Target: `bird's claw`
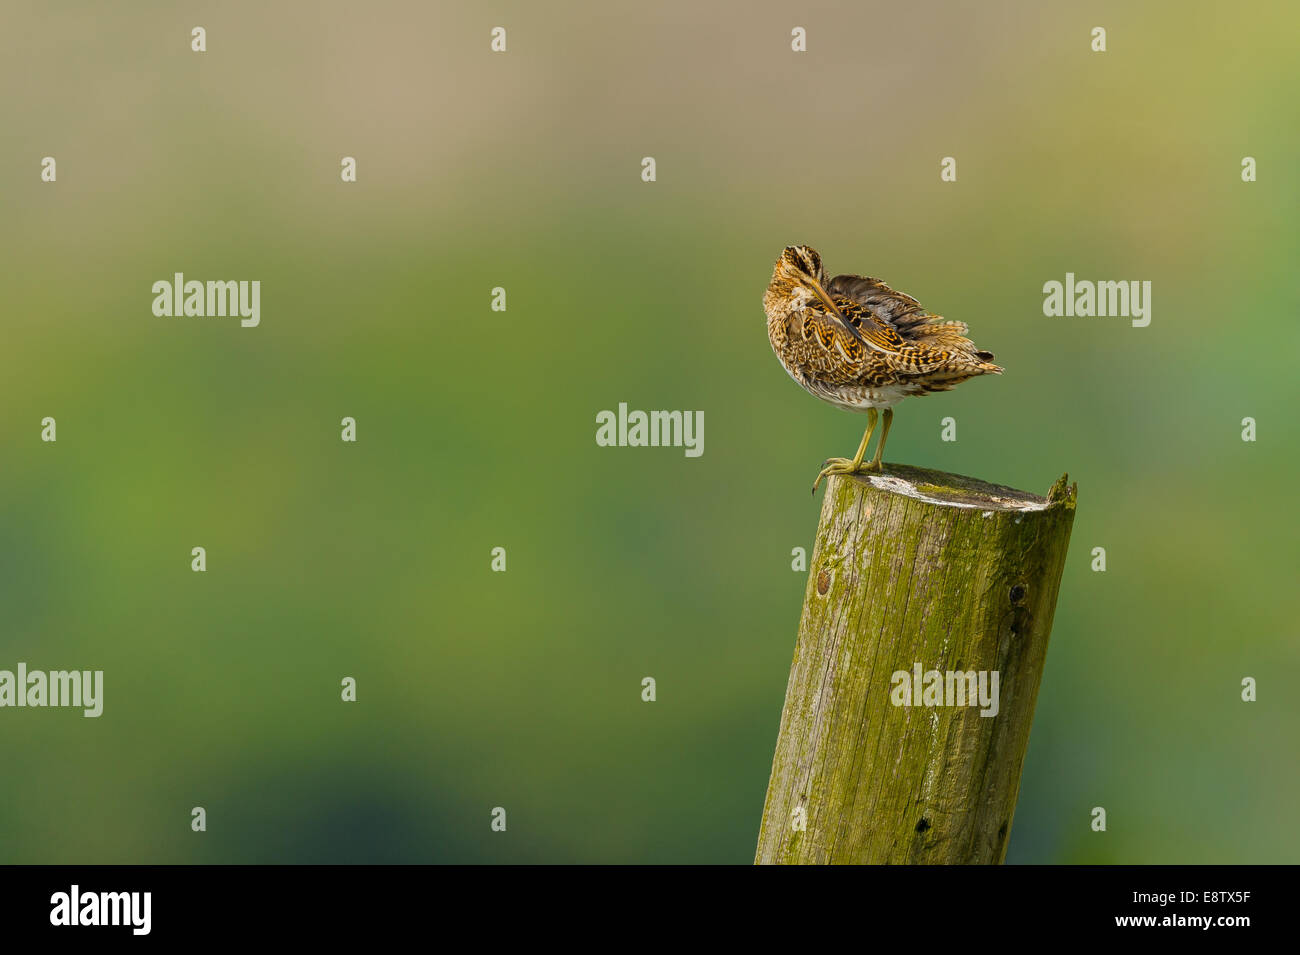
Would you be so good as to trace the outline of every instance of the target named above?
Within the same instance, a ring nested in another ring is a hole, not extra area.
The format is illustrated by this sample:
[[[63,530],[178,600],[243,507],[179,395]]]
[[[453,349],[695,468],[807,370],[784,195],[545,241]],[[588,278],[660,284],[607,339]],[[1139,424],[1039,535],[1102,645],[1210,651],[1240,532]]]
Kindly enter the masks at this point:
[[[823,467],[817,477],[811,492],[815,493],[822,480],[830,474],[851,474],[861,470],[861,466],[849,459],[843,458],[829,458],[823,463]]]

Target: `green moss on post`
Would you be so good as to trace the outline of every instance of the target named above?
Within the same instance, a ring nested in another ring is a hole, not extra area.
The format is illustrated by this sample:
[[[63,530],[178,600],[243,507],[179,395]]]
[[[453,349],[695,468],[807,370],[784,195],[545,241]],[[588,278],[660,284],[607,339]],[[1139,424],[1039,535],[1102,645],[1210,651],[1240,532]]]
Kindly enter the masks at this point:
[[[1004,858],[1075,508],[1076,490],[1062,475],[1046,498],[960,476],[890,464],[883,475],[831,476],[824,499],[760,831],[756,863],[1000,863]],[[894,705],[895,672],[913,673],[918,663],[922,671],[998,673],[998,713],[981,717],[979,705]]]

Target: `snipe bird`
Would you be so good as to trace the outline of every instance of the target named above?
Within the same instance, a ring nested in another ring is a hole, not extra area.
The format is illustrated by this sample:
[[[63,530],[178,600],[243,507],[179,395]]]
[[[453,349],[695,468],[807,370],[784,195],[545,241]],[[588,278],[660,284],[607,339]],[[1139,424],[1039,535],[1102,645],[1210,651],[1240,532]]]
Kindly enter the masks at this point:
[[[882,455],[892,422],[893,406],[904,397],[949,390],[970,378],[986,374],[1001,374],[1004,369],[992,363],[993,353],[979,349],[966,336],[967,324],[930,313],[910,296],[894,290],[877,278],[848,275],[828,276],[815,249],[802,245],[786,247],[776,263],[764,300],[770,344],[787,373],[810,394],[845,410],[867,412],[868,426],[854,458],[830,458],[816,478],[813,491],[827,475],[882,470]],[[873,458],[863,466],[863,457],[880,417],[884,425]]]

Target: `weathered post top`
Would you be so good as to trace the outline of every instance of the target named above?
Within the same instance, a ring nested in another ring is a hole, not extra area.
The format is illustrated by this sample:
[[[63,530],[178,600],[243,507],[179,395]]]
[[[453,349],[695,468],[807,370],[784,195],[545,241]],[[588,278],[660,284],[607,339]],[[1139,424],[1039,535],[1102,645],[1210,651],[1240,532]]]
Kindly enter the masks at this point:
[[[1044,497],[964,476],[899,465],[887,465],[883,473],[832,476],[823,502],[759,838],[756,862],[971,863],[1003,860],[1078,493],[1063,475]]]
[[[1068,485],[1068,475],[1062,475],[1049,491],[1046,497],[966,476],[912,466],[891,464],[881,474],[861,473],[852,476],[851,481],[868,484],[875,489],[899,494],[938,505],[998,511],[1043,511],[1055,506],[1074,508],[1077,485]]]

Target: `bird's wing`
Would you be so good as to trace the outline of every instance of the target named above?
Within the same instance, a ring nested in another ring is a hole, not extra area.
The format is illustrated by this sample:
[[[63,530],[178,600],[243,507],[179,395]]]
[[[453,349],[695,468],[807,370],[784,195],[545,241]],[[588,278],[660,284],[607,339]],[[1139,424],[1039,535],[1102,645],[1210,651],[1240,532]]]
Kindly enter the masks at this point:
[[[849,322],[848,326],[824,308],[811,306],[790,314],[786,320],[786,333],[790,338],[804,341],[813,346],[813,354],[820,353],[822,357],[809,362],[817,371],[816,377],[843,384],[851,382],[869,350],[862,343],[861,337],[852,337],[845,328],[854,326],[855,319],[841,313]]]
[[[830,280],[826,290],[833,296],[842,296],[866,308],[877,318],[901,332],[907,332],[918,326],[942,319],[927,310],[909,295],[893,289],[877,278],[851,275],[839,275]]]
[[[906,347],[906,343],[895,327],[882,320],[868,308],[856,300],[831,292],[832,298],[838,310],[864,343],[872,350],[888,354],[896,354]]]
[[[960,367],[975,366],[985,371],[1002,370],[991,364],[994,355],[980,349],[966,337],[968,326],[963,322],[946,320],[941,316],[930,312],[910,296],[893,289],[877,278],[840,274],[829,281],[827,290],[838,302],[847,300],[867,311],[879,322],[894,330],[906,347],[906,366],[928,372],[948,364]]]
[[[895,330],[874,318],[863,306],[841,297],[835,297],[836,314],[816,303],[790,314],[786,324],[786,336],[808,342],[820,358],[810,356],[807,369],[809,377],[831,384],[859,384],[864,375],[877,376],[893,368],[922,371],[929,367],[931,356],[928,350],[922,350],[905,343]],[[859,334],[851,337],[847,331],[848,327]]]

